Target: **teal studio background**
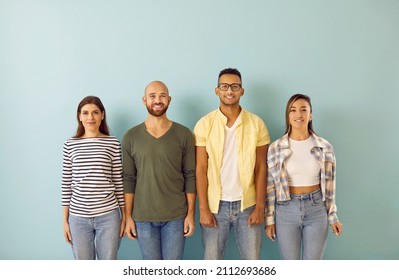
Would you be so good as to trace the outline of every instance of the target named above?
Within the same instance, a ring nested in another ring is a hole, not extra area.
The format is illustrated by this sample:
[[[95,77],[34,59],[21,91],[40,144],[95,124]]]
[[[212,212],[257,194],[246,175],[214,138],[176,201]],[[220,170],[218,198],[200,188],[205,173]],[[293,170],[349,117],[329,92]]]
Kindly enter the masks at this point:
[[[245,94],[241,100],[244,108],[259,115],[266,122],[273,142],[284,133],[284,110],[288,98],[295,93],[304,93],[312,98],[315,131],[334,145],[337,159],[337,196],[338,214],[344,226],[342,237],[336,238],[330,232],[324,258],[338,260],[399,259],[399,191],[398,184],[399,150],[398,146],[399,66],[399,0],[348,0],[326,1],[315,0],[191,1],[184,0],[152,1],[114,0],[110,1],[84,0],[0,0],[0,116],[1,120],[0,167],[0,259],[21,260],[66,260],[74,258],[63,236],[61,196],[62,150],[63,142],[74,134],[77,124],[75,111],[80,100],[87,95],[98,95],[105,105],[112,134],[121,140],[126,130],[144,120],[147,113],[141,99],[145,85],[153,80],[162,80],[168,85],[172,99],[167,116],[192,129],[200,117],[218,107],[219,101],[214,92],[219,71],[227,67],[235,67],[242,71]],[[194,236],[187,239],[184,259],[203,259],[203,251],[197,210],[197,228]],[[119,259],[142,259],[137,242],[124,238],[119,253]],[[278,247],[264,236],[261,259],[280,259]],[[225,259],[240,259],[235,243],[231,235]]]

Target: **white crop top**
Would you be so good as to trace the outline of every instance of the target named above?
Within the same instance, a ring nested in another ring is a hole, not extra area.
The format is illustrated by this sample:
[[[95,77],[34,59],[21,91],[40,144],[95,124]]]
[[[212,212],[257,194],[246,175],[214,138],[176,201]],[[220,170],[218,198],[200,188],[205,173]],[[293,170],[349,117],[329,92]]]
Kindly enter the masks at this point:
[[[287,159],[286,164],[286,168],[288,175],[288,180],[289,186],[295,187],[302,186],[312,186],[320,184],[320,172],[321,168],[318,161],[316,159],[311,153],[311,150],[314,146],[311,136],[308,139],[301,141],[294,140],[289,137],[289,142],[292,152],[291,156]]]

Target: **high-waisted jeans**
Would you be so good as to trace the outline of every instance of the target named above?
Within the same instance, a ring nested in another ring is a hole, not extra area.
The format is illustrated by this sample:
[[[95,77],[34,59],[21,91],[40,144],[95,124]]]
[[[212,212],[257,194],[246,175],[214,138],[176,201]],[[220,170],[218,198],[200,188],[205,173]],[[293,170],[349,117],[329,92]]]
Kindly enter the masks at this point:
[[[72,238],[72,248],[75,259],[80,260],[92,260],[96,259],[103,260],[113,260],[117,259],[117,255],[120,244],[120,227],[121,219],[119,209],[116,209],[109,213],[98,217],[88,218],[71,215],[69,217],[69,221]]]
[[[291,193],[291,200],[276,203],[276,231],[277,239],[280,249],[282,259],[286,259],[297,260],[301,259],[308,260],[318,260],[322,258],[324,251],[328,233],[328,218],[325,203],[322,199],[322,192],[318,190],[310,193],[298,195]],[[302,250],[302,259],[301,257]]]

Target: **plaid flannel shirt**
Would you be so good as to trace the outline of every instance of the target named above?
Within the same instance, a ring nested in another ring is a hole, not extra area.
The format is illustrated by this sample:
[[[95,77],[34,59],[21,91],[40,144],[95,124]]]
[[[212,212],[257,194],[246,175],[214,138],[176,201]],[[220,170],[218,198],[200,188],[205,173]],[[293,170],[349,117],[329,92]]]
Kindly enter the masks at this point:
[[[271,144],[268,153],[267,164],[268,162],[268,178],[267,187],[266,210],[266,225],[270,225],[275,224],[275,207],[276,201],[286,201],[291,200],[288,182],[288,176],[286,168],[285,161],[292,153],[289,144],[289,140],[288,133]],[[314,134],[311,135],[314,143],[311,153],[317,160],[320,164],[321,168],[320,177],[320,182],[323,198],[325,202],[328,214],[328,220],[331,225],[339,221],[337,215],[336,216],[337,208],[335,203],[336,185],[336,163],[334,151],[332,145],[326,140]]]

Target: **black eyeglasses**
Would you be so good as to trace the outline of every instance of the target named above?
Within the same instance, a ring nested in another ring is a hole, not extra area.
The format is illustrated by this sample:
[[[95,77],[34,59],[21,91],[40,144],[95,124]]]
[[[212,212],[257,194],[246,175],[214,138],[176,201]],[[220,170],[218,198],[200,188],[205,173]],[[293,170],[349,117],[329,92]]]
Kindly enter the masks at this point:
[[[223,91],[227,91],[229,88],[230,87],[233,92],[236,92],[240,90],[241,88],[241,84],[236,83],[230,84],[224,83],[220,83],[219,85],[218,83],[218,88]]]

